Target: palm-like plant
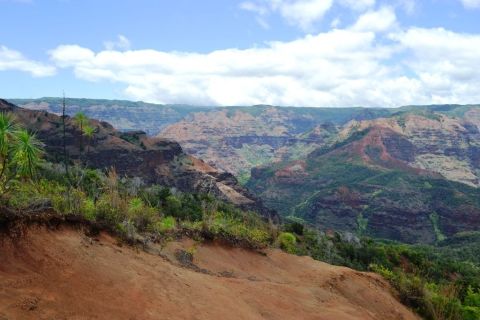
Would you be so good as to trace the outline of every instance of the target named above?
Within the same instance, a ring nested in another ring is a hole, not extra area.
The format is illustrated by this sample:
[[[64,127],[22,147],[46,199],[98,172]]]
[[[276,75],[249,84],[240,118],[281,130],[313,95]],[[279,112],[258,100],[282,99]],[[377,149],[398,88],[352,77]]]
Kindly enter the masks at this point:
[[[84,113],[82,112],[77,112],[73,118],[73,119],[76,125],[79,126],[80,130],[83,130],[83,126],[87,123],[88,119]]]
[[[84,127],[88,125],[88,119],[84,113],[82,112],[78,112],[73,118],[74,122],[79,128],[80,131],[83,135],[84,131]],[[81,136],[80,139],[80,151],[84,150],[83,149],[83,136]]]
[[[14,146],[14,153],[13,160],[16,165],[17,169],[17,173],[22,177],[34,177],[37,169],[41,161],[41,156],[43,153],[43,144],[36,138],[35,134],[31,134],[26,130],[23,129],[16,132],[15,137],[16,142]]]
[[[0,180],[2,179],[5,173],[8,162],[8,158],[11,151],[11,147],[17,131],[17,127],[14,121],[14,118],[12,114],[0,113],[0,160],[2,166],[0,170]]]
[[[87,156],[88,158],[89,150],[90,145],[95,133],[95,128],[87,124],[83,129],[83,135],[87,138],[88,142],[87,147]]]

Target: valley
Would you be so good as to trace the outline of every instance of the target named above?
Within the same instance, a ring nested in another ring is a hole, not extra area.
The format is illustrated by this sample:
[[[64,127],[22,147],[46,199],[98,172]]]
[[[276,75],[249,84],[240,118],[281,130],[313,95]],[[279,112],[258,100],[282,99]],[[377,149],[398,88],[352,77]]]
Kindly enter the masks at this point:
[[[245,168],[251,166],[251,176],[244,185],[232,174],[185,152],[181,144],[170,138],[149,136],[142,130],[118,130],[106,122],[88,118],[81,113],[63,118],[47,111],[21,108],[1,99],[0,127],[29,129],[6,135],[20,135],[4,158],[6,174],[0,182],[5,194],[0,199],[0,254],[5,263],[0,266],[0,278],[6,281],[0,291],[0,316],[7,318],[85,317],[90,320],[103,314],[123,318],[159,319],[165,313],[166,318],[191,318],[194,313],[200,320],[230,314],[230,308],[237,310],[231,318],[293,318],[299,315],[307,319],[405,319],[451,317],[475,318],[479,311],[476,302],[480,281],[478,268],[479,236],[479,191],[474,178],[477,156],[475,107],[453,106],[438,112],[430,107],[416,107],[414,111],[353,109],[342,111],[304,109],[292,110],[265,106],[213,110],[189,115],[183,120],[198,119],[191,124],[171,124],[164,129],[194,126],[180,131],[191,139],[198,137],[214,150],[217,145],[203,136],[204,131],[220,136],[228,131],[244,135],[228,137],[227,150],[263,143],[284,154],[277,159],[268,158],[255,167],[248,161]],[[464,163],[461,175],[450,166],[429,166],[415,159],[428,157]],[[84,294],[93,284],[101,287],[102,294],[93,301]],[[17,143],[34,144],[27,162],[20,162],[24,153]],[[198,304],[205,287],[217,300]],[[54,283],[59,279],[75,292],[69,293]],[[241,159],[226,152],[231,166]],[[217,305],[219,295],[232,302]],[[107,299],[126,307],[113,309]],[[18,176],[16,167],[30,167]],[[25,141],[21,133],[36,132]],[[444,291],[451,287],[457,288],[453,295]],[[177,303],[189,305],[180,312]],[[302,149],[308,141],[310,150]],[[260,297],[262,304],[252,303]],[[318,114],[328,118],[324,123]],[[432,137],[446,142],[441,144]]]
[[[108,113],[100,113],[104,120],[130,119],[134,125],[119,128],[134,136],[132,129],[153,131],[158,138],[177,141],[185,152],[201,159],[220,176],[230,173],[251,192],[259,197],[266,207],[278,211],[282,217],[296,217],[324,231],[331,229],[350,232],[360,235],[411,242],[434,243],[460,232],[478,230],[480,223],[479,185],[480,181],[480,107],[473,105],[408,106],[399,108],[292,108],[268,106],[236,107],[196,107],[148,105],[151,110],[176,110],[176,117],[162,117],[159,113],[143,119],[131,117],[130,110],[136,105],[123,102],[74,101],[71,112],[79,110],[91,115],[115,103]],[[26,108],[58,110],[61,99],[40,99],[31,101],[21,100]],[[150,126],[153,120],[162,122],[155,131]]]
[[[0,320],[465,320],[480,320],[480,11],[480,0],[377,0],[318,0],[142,1],[120,0],[82,1],[0,0],[0,316]]]

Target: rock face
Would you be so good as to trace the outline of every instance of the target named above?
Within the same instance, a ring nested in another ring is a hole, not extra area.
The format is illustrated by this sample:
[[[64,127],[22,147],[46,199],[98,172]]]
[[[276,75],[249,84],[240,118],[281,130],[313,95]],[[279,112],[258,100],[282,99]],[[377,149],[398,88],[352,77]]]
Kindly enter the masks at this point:
[[[230,174],[218,171],[204,162],[183,152],[182,148],[178,143],[171,140],[147,137],[144,132],[136,131],[125,133],[117,131],[109,123],[91,120],[91,124],[96,130],[93,140],[88,142],[70,117],[66,118],[66,142],[69,158],[75,161],[82,161],[91,167],[104,169],[114,167],[118,174],[141,177],[146,183],[154,183],[177,188],[185,192],[210,193],[223,200],[230,202],[247,210],[253,210],[261,213],[266,216],[275,216],[274,212],[264,207],[260,201],[239,185],[235,177]],[[61,117],[45,111],[34,111],[17,107],[0,99],[0,110],[4,112],[12,112],[16,117],[18,121],[37,134],[38,138],[46,145],[47,156],[51,161],[58,162],[63,160],[63,130]]]
[[[383,142],[391,155],[395,158],[405,162],[412,167],[438,173],[450,180],[464,183],[476,187],[480,186],[480,107],[471,107],[455,118],[446,114],[436,113],[421,115],[407,113],[391,118],[349,123],[341,134],[348,135],[352,132],[369,128],[379,128],[391,130],[393,134],[383,138]]]
[[[247,186],[263,198],[266,203],[285,215],[296,215],[315,225],[320,229],[331,229],[351,231],[376,237],[411,242],[423,242],[432,243],[460,232],[480,229],[480,201],[478,153],[480,143],[478,113],[480,108],[472,106],[467,108],[449,110],[455,117],[446,112],[430,112],[423,114],[404,112],[391,117],[365,121],[352,121],[339,131],[336,142],[314,151],[302,160],[275,164],[252,170],[252,177]]]
[[[72,116],[78,112],[82,111],[90,118],[106,121],[118,129],[126,131],[141,129],[151,135],[156,135],[166,126],[172,123],[179,121],[191,112],[209,111],[213,107],[200,107],[185,105],[161,105],[148,103],[119,100],[91,99],[85,99],[67,98],[66,100],[68,105],[67,114]],[[57,114],[62,114],[62,98],[41,98],[39,99],[12,99],[8,101],[25,109],[45,111]]]
[[[159,105],[140,102],[90,99],[67,99],[68,108],[66,112],[72,115],[81,110],[89,117],[106,121],[123,131],[128,131],[141,129],[152,135],[177,141],[187,153],[205,161],[219,170],[232,173],[243,182],[247,181],[253,167],[272,162],[299,158],[305,156],[316,148],[323,145],[336,130],[338,125],[342,125],[353,119],[359,120],[370,119],[391,114],[390,109],[343,108],[291,108],[268,106],[238,107],[199,107],[184,105]],[[14,99],[10,101],[27,109],[47,111],[57,114],[61,113],[62,98],[42,98],[40,99]]]
[[[410,242],[432,242],[465,230],[478,229],[480,172],[480,106],[438,105],[434,106],[412,106],[393,109],[337,108],[284,108],[268,106],[191,109],[183,109],[182,118],[165,116],[158,125],[163,128],[155,140],[136,132],[108,134],[103,141],[100,131],[97,138],[95,165],[101,168],[112,164],[109,154],[115,149],[115,155],[126,167],[116,164],[123,173],[133,171],[155,182],[178,185],[183,189],[205,190],[214,189],[216,193],[244,204],[254,198],[238,186],[236,177],[269,206],[286,215],[297,215],[323,229],[331,228]],[[106,111],[104,118],[115,119],[129,112],[127,105],[115,101],[115,107]],[[123,129],[150,127],[152,120],[132,117],[132,124]],[[96,101],[83,101],[82,110],[100,110]],[[131,158],[128,151],[118,151],[118,147],[135,150],[135,154],[143,154],[140,158]],[[39,108],[43,102],[30,102],[29,107]],[[182,148],[196,158],[183,155]],[[177,106],[168,106],[176,112],[181,113]],[[178,141],[180,145],[171,143],[170,138]],[[155,116],[149,110],[145,117]]]
[[[219,108],[205,112],[192,113],[184,119],[163,129],[158,136],[177,140],[184,147],[186,151],[204,160],[222,170],[233,173],[243,181],[247,180],[253,167],[269,163],[295,159],[303,157],[315,149],[326,144],[337,132],[338,126],[352,119],[370,119],[390,112],[386,110],[352,108],[341,110],[324,109],[320,108],[285,108],[269,106],[255,106],[257,107]]]

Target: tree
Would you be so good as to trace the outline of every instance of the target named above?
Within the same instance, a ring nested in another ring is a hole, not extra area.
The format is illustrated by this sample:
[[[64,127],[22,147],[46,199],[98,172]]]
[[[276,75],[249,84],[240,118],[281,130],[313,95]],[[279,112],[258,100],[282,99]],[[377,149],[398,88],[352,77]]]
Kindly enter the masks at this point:
[[[12,145],[17,128],[14,122],[13,114],[0,113],[0,158],[2,166],[0,172],[0,180],[2,180],[7,168],[8,161],[9,155],[11,151],[11,145]]]
[[[62,106],[63,104],[62,113],[62,117],[63,137],[63,158],[65,168],[65,172],[67,179],[71,186],[71,180],[69,172],[68,161],[68,156],[66,144],[66,116],[67,118],[66,111],[66,104],[65,93],[63,93],[63,101]]]
[[[87,158],[89,153],[89,148],[93,139],[95,132],[95,128],[87,124],[83,129],[83,135],[86,137],[88,142],[87,147]]]
[[[38,140],[34,134],[30,134],[27,130],[22,129],[15,133],[15,139],[13,161],[17,167],[17,173],[23,178],[33,178],[40,163],[43,152],[43,144]]]
[[[73,119],[75,124],[78,126],[81,133],[80,140],[80,152],[84,151],[83,150],[83,140],[84,128],[87,124],[88,126],[88,119],[84,113],[82,112],[78,112],[74,117]]]
[[[37,139],[35,135],[30,133],[26,130],[18,127],[15,122],[13,115],[5,113],[0,113],[0,156],[1,160],[0,181],[0,193],[4,193],[7,191],[9,182],[18,177],[25,179],[34,178],[38,167],[41,161],[41,157],[43,153],[43,144]]]

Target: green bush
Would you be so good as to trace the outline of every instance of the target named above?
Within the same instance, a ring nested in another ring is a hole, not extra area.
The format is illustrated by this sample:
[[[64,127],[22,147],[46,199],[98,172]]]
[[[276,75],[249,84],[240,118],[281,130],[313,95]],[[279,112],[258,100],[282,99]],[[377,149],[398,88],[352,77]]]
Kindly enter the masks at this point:
[[[256,248],[266,247],[271,241],[271,236],[267,229],[266,224],[251,223],[253,222],[248,219],[249,214],[245,214],[244,216],[237,216],[235,212],[216,212],[209,216],[209,221],[204,220],[195,222],[191,221],[186,221],[182,222],[182,227],[187,230],[208,234],[210,238],[215,238],[227,241],[232,244],[241,244]]]
[[[465,305],[472,307],[476,307],[480,308],[480,289],[474,290],[470,285],[467,290],[467,293],[465,299]]]
[[[155,208],[147,206],[143,203],[142,199],[138,198],[133,198],[129,200],[127,212],[129,221],[132,221],[135,227],[140,231],[144,231],[151,225],[153,220],[157,214]]]
[[[96,217],[96,209],[94,201],[90,199],[86,199],[83,204],[82,211],[83,216],[88,220],[91,221],[95,221]]]
[[[159,221],[154,224],[154,231],[158,233],[164,233],[174,231],[176,228],[176,222],[175,218],[174,218],[170,216],[163,218]]]
[[[165,210],[168,215],[180,218],[182,218],[182,203],[180,199],[174,195],[169,195],[165,200]]]
[[[121,222],[125,216],[125,212],[124,212],[117,206],[112,203],[111,198],[108,194],[102,194],[96,203],[96,216],[98,221],[102,221],[114,226]]]
[[[139,194],[143,201],[147,204],[152,207],[160,208],[161,206],[165,204],[166,200],[167,197],[171,195],[170,189],[162,186],[154,185],[140,190]]]
[[[296,252],[296,239],[295,235],[289,232],[283,232],[279,235],[278,239],[278,243],[279,243],[281,249],[291,254],[295,254]]]
[[[476,320],[480,319],[480,308],[476,307],[464,306],[462,309],[462,319],[465,320]]]

